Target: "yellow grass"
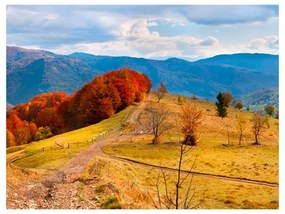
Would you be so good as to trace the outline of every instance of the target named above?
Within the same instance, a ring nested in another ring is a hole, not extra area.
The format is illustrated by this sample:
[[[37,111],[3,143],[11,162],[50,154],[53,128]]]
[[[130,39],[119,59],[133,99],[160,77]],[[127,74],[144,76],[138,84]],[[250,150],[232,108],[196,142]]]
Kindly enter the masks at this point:
[[[155,208],[149,196],[150,194],[154,200],[157,201],[157,196],[155,188],[152,184],[156,180],[158,172],[157,170],[150,167],[146,167],[122,162],[105,158],[95,158],[93,162],[82,174],[82,178],[92,178],[98,176],[95,169],[100,162],[104,163],[99,175],[100,178],[97,186],[108,183],[112,183],[119,191],[115,195],[109,193],[111,192],[100,193],[100,197],[105,198],[112,196],[120,197],[120,205],[124,208],[131,209],[135,208],[138,209]],[[245,184],[232,181],[226,181],[217,179],[194,176],[191,191],[191,193],[195,192],[192,205],[196,205],[197,203],[201,203],[199,207],[201,209],[221,209],[232,208],[236,209],[241,208],[245,209],[256,208],[265,208],[269,209],[278,207],[278,188],[266,187],[249,184]],[[168,182],[169,191],[175,187],[176,173],[167,173],[169,177]],[[162,180],[159,186],[162,195],[165,190]],[[186,186],[186,182],[180,190],[182,193],[185,192]],[[93,197],[98,196],[98,193],[93,191]],[[89,198],[92,197],[89,193]]]
[[[87,141],[88,140],[97,136],[117,124],[127,115],[129,111],[136,107],[131,106],[126,109],[111,117],[96,124],[62,134],[40,141],[31,143],[25,147],[24,153],[29,154],[33,152],[38,151],[43,148],[46,150],[19,160],[14,163],[22,167],[29,168],[49,169],[53,170],[60,167],[77,154],[88,146]],[[67,148],[69,143],[74,143],[79,141],[79,144]],[[64,149],[59,148],[55,143],[62,145]],[[8,149],[11,150],[11,148]]]
[[[209,102],[200,100],[186,99],[186,103],[190,103],[198,106],[204,110],[204,117],[203,122],[199,130],[200,134],[198,146],[190,153],[185,156],[185,162],[182,169],[189,169],[196,157],[196,161],[194,171],[235,177],[252,179],[264,181],[278,182],[278,170],[279,166],[278,159],[278,120],[270,118],[270,127],[265,131],[264,135],[261,139],[262,146],[254,146],[250,144],[255,141],[251,131],[250,120],[253,114],[251,112],[229,109],[229,114],[227,118],[222,119],[216,116],[214,104]],[[144,135],[133,138],[127,141],[117,142],[112,142],[105,147],[104,151],[112,155],[121,156],[147,163],[164,166],[173,167],[177,167],[179,151],[178,140],[177,134],[177,129],[173,129],[162,137],[162,143],[157,145],[151,145],[152,135]],[[245,140],[241,146],[238,145],[238,132],[236,128],[236,115],[241,115],[247,120],[247,124],[245,132]],[[178,113],[180,108],[177,104],[177,97],[168,94],[166,98],[160,101],[164,108],[169,108],[171,112]],[[228,131],[230,134],[230,142],[234,146],[227,147],[222,145],[228,143]],[[147,114],[142,114],[141,122],[147,124]],[[174,113],[170,119],[174,123],[178,118]]]

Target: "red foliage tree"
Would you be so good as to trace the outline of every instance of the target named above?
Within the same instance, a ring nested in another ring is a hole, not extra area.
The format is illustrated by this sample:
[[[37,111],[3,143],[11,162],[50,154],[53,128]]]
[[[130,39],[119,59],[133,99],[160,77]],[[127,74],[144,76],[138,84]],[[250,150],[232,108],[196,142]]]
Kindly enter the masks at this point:
[[[12,132],[7,129],[6,130],[6,140],[7,144],[6,142],[6,147],[16,146],[16,140]]]
[[[152,86],[150,79],[145,75],[126,68],[116,71],[112,71],[95,78],[90,82],[86,84],[74,94],[69,96],[62,92],[50,92],[38,95],[25,104],[21,104],[7,112],[7,146],[19,145],[27,143],[34,139],[36,133],[39,127],[44,127],[48,126],[54,135],[60,133],[87,125],[96,123],[107,118],[130,105],[134,101],[138,102],[144,99],[145,93],[149,92]]]

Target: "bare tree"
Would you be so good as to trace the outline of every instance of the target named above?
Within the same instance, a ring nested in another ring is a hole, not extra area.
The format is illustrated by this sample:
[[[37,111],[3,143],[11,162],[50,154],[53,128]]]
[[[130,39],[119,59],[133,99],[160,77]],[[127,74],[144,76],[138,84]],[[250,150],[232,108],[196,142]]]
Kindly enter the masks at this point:
[[[261,145],[260,141],[259,139],[262,135],[266,127],[267,125],[268,127],[268,118],[264,116],[259,112],[255,112],[252,119],[252,131],[254,135],[255,139],[255,143],[254,141],[253,145]]]
[[[160,85],[155,92],[156,95],[158,99],[157,103],[158,102],[164,97],[167,92],[167,88],[166,87],[162,81],[160,81]]]
[[[160,139],[159,139],[161,135],[173,127],[173,126],[168,120],[170,113],[170,111],[166,108],[162,107],[164,106],[159,105],[153,106],[155,105],[150,105],[147,109],[147,110],[150,114],[150,121],[152,129],[152,132],[154,136],[153,141],[152,139],[153,144],[158,144]]]
[[[236,119],[237,119],[236,128],[239,133],[239,145],[242,145],[242,141],[244,140],[244,133],[246,126],[246,122],[247,122],[245,118],[243,116],[239,115],[239,117],[237,114]]]
[[[192,209],[196,208],[200,206],[201,202],[194,202],[195,197],[196,193],[195,189],[193,186],[193,177],[192,172],[195,165],[196,159],[193,162],[189,170],[187,171],[182,170],[183,159],[186,154],[192,151],[194,147],[180,143],[178,164],[177,173],[175,181],[175,185],[172,185],[170,172],[168,172],[164,169],[160,169],[153,183],[155,190],[156,196],[156,200],[151,196],[149,192],[148,193],[149,197],[154,205],[157,209]]]
[[[187,171],[183,170],[182,167],[184,161],[185,155],[191,152],[195,147],[185,144],[185,140],[181,141],[180,134],[178,136],[179,150],[179,155],[177,171],[177,176],[175,180],[175,185],[173,186],[169,176],[164,169],[160,169],[160,170],[156,178],[156,182],[154,184],[156,190],[157,202],[150,196],[155,207],[161,209],[190,209],[197,208],[201,203],[201,201],[195,204],[194,199],[196,193],[193,184],[193,177],[192,172],[195,165],[196,159],[193,162],[189,170]],[[183,135],[196,136],[197,129],[200,123],[201,123],[202,111],[197,108],[193,106],[188,106],[183,108],[180,116],[181,120],[180,126],[176,120],[176,127],[179,132],[183,131]],[[176,142],[170,139],[174,143],[178,143]],[[181,125],[182,123],[182,130],[181,129]]]
[[[203,114],[202,110],[193,105],[185,105],[183,106],[182,107],[182,112],[180,115],[181,118],[182,132],[184,135],[184,140],[183,142],[184,144],[193,146],[197,145],[197,130],[202,121]]]

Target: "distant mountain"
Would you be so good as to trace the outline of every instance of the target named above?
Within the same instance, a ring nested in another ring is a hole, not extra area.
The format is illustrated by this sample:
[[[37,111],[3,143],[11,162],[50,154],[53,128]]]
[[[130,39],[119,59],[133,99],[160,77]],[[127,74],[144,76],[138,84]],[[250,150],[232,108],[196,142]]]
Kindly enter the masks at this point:
[[[44,51],[37,51],[14,47],[7,47],[7,102],[14,104],[23,103],[30,99],[37,94],[52,91],[63,91],[69,94],[75,92],[75,90],[79,88],[85,83],[91,80],[93,77],[98,75],[99,73],[91,69],[89,65],[78,59],[67,56],[58,55]]]
[[[244,106],[257,105],[271,105],[276,107],[277,109],[279,106],[279,93],[278,89],[262,89],[260,90],[254,91],[244,95],[241,95],[238,99],[242,101],[244,104]]]
[[[69,94],[74,92],[84,84],[96,76],[105,72],[119,69],[125,66],[144,73],[150,77],[155,89],[162,79],[170,92],[176,94],[180,93],[186,96],[190,96],[194,94],[199,97],[215,100],[216,94],[220,91],[228,91],[232,92],[234,96],[246,94],[252,91],[264,88],[278,88],[278,56],[266,54],[244,54],[222,55],[202,60],[195,62],[191,62],[176,58],[172,58],[165,60],[157,60],[129,57],[98,56],[84,53],[74,53],[70,55],[59,55],[45,51],[31,50],[15,47],[7,47],[7,102],[14,104],[25,102],[36,94],[51,91],[64,91]]]
[[[257,53],[253,54],[245,53],[241,53],[243,54],[222,55],[218,55],[210,58],[200,60],[195,63],[197,63],[202,64],[200,63],[209,64],[221,64],[235,66],[250,69],[255,72],[259,72],[265,74],[275,75],[278,76],[278,72],[279,62],[278,64],[279,57],[278,55],[262,54]]]

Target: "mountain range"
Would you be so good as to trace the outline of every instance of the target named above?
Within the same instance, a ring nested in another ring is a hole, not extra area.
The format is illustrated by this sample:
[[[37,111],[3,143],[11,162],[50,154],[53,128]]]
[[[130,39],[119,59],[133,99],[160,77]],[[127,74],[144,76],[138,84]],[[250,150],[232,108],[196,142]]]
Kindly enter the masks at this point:
[[[50,52],[42,50],[33,50],[16,47],[7,46],[7,102],[13,105],[26,102],[37,94],[52,91],[63,91],[70,94],[74,92],[96,76],[111,70],[115,70],[126,67],[142,72],[149,76],[153,83],[153,90],[157,87],[160,81],[164,82],[169,92],[176,94],[182,94],[186,96],[190,96],[194,94],[198,97],[211,100],[215,100],[218,92],[223,91],[229,91],[235,96],[241,96],[257,90],[269,88],[278,89],[278,55],[241,53],[237,54],[219,55],[213,57],[191,62],[177,58],[171,58],[164,60],[157,60],[141,58],[127,57],[100,56],[84,53],[77,52],[69,55],[60,55]]]

